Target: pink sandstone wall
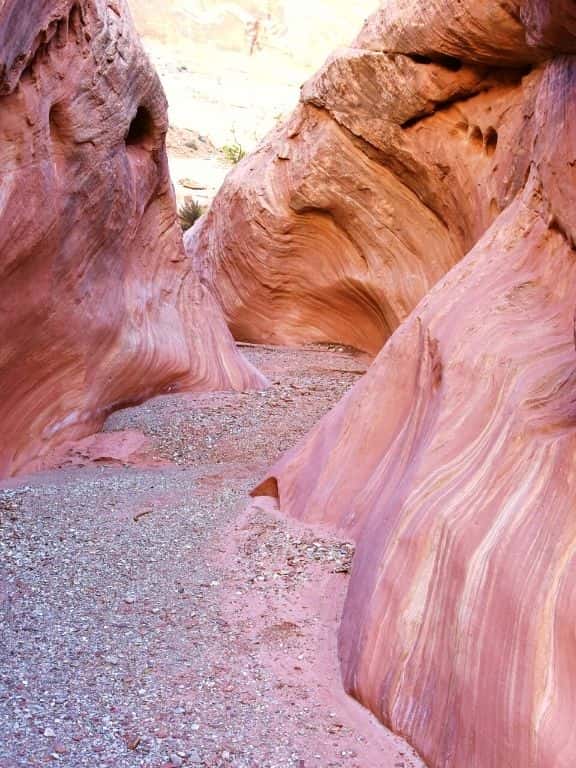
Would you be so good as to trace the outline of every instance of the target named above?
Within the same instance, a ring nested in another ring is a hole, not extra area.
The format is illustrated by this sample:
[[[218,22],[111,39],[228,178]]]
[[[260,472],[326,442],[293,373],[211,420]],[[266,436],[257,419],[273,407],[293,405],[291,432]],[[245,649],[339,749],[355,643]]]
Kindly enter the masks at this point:
[[[217,305],[199,282],[183,249],[163,143],[167,127],[166,104],[162,89],[138,41],[124,0],[6,0],[0,8],[0,403],[0,476],[24,470],[30,462],[56,443],[96,431],[111,410],[173,387],[190,389],[243,388],[263,381],[237,353]]]

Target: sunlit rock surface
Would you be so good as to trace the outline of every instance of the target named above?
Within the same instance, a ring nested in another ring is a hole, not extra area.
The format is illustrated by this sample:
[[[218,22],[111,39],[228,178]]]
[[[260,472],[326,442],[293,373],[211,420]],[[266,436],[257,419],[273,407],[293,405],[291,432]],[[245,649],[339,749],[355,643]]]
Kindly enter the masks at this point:
[[[141,49],[124,0],[4,0],[0,10],[0,476],[31,468],[36,458],[56,443],[96,431],[110,410],[168,389],[245,388],[262,380],[237,353],[217,305],[197,279],[182,247],[163,144],[167,125],[165,98],[158,80]]]
[[[365,296],[368,285],[388,301],[412,284],[415,266],[404,254],[408,233],[414,238],[410,257],[423,265],[412,299],[427,291],[425,276],[466,254],[426,295],[381,351],[367,375],[305,441],[280,460],[255,494],[276,495],[283,511],[307,521],[325,523],[354,535],[358,544],[340,634],[340,653],[346,689],[413,744],[432,768],[571,768],[575,765],[576,611],[576,358],[573,323],[576,300],[576,73],[573,5],[565,3],[421,2],[386,3],[357,38],[381,60],[388,45],[401,52],[392,71],[407,69],[408,91],[388,104],[390,87],[402,92],[400,80],[366,77],[363,89],[335,88],[330,69],[351,72],[365,51],[338,54],[303,94],[312,94],[317,107],[300,106],[301,134],[279,133],[232,178],[197,238],[219,253],[207,262],[235,328],[235,308],[274,276],[317,258],[321,265],[337,263],[342,287],[349,260],[338,240],[345,225],[357,235],[361,217],[373,218],[363,229],[362,255],[371,232],[378,243],[364,267],[357,294]],[[499,82],[463,99],[456,94],[439,110],[429,77],[440,88],[447,63],[456,70],[454,84],[488,66],[483,77]],[[332,144],[333,175],[317,176],[327,154],[312,143],[306,166],[293,157],[304,157],[300,136],[315,120],[340,141]],[[316,328],[344,329],[327,285],[323,293],[310,268],[303,283],[318,296]],[[394,179],[371,204],[356,212],[358,177],[369,167],[377,178]],[[325,223],[294,234],[298,216],[320,217],[318,211],[297,212],[303,189],[324,199]],[[433,210],[445,222],[444,245],[423,228],[424,212]],[[244,221],[244,236],[233,242],[221,219],[224,210]],[[293,144],[282,171],[272,153],[279,140]],[[275,243],[283,232],[303,249],[282,251]],[[390,154],[386,120],[394,113],[391,135],[402,137]],[[358,300],[356,326],[370,313],[371,303]],[[413,201],[396,204],[392,191],[411,189]],[[347,201],[337,214],[332,202],[335,188]],[[394,247],[385,240],[392,227],[399,235]],[[383,113],[365,117],[379,98]],[[268,176],[256,187],[256,168]],[[420,93],[429,95],[429,107],[418,103]],[[339,338],[353,340],[352,330]]]
[[[532,139],[529,110],[543,63],[556,53],[573,51],[574,11],[544,4],[421,2],[388,2],[369,20],[352,47],[337,51],[302,91],[301,102],[290,120],[270,135],[257,152],[239,165],[230,175],[206,218],[187,235],[187,247],[206,284],[212,285],[236,338],[257,342],[341,342],[375,353],[429,290],[466,253],[523,188],[531,161]]]

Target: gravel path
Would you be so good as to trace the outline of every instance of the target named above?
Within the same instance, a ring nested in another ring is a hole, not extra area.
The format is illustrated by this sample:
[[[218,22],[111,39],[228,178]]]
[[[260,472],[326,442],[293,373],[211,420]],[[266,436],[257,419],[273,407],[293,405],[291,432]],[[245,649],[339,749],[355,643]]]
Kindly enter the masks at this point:
[[[389,733],[341,690],[336,655],[336,630],[353,554],[352,545],[286,521],[260,499],[248,505],[247,494],[277,455],[303,435],[358,378],[366,362],[348,351],[247,349],[248,356],[271,378],[275,385],[265,393],[162,397],[110,417],[106,429],[113,440],[126,430],[138,430],[148,437],[148,456],[122,461],[61,461],[63,468],[3,484],[0,504],[0,768],[29,768],[55,763],[69,768],[215,766],[242,768],[412,768],[422,765],[407,745]]]

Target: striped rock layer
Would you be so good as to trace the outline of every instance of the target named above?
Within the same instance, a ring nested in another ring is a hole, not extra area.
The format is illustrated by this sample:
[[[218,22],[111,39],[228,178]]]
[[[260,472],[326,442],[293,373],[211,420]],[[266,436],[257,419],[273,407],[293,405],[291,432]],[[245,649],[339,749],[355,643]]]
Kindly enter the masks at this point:
[[[531,160],[525,126],[537,67],[561,51],[573,51],[574,10],[571,3],[457,2],[388,1],[368,22],[351,47],[334,53],[319,73],[303,86],[299,105],[287,123],[271,133],[256,152],[232,171],[206,218],[187,235],[186,247],[205,283],[212,286],[236,338],[254,342],[341,342],[375,353],[436,282],[463,257],[523,188]]]
[[[337,53],[304,92],[304,100],[288,127],[280,130],[230,179],[197,237],[214,259],[205,264],[236,332],[261,338],[266,314],[271,335],[297,340],[300,320],[306,333],[374,349],[416,304],[382,349],[366,376],[302,443],[281,459],[254,494],[278,496],[282,510],[302,520],[329,525],[355,537],[357,548],[340,633],[340,656],[346,689],[418,750],[431,768],[572,768],[576,763],[576,632],[576,359],[573,323],[576,293],[576,11],[569,2],[475,2],[401,0],[385,3],[363,30],[353,49]],[[259,288],[264,296],[243,322],[240,308]],[[238,232],[222,222],[225,211]]]
[[[161,86],[140,46],[124,0],[3,0],[0,4],[0,393],[0,477],[30,468],[37,457],[57,443],[96,431],[111,410],[170,388],[190,389],[243,388],[262,380],[238,355],[216,303],[198,280],[182,247],[163,141],[167,128],[166,103]]]

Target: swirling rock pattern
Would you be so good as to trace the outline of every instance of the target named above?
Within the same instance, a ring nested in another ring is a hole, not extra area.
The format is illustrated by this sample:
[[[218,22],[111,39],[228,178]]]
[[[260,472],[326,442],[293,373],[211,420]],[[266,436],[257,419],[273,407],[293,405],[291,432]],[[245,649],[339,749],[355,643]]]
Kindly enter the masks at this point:
[[[428,148],[428,175],[434,173],[438,157],[450,160],[450,182],[442,203],[457,191],[444,220],[459,247],[476,238],[467,255],[428,293],[380,352],[368,374],[302,443],[282,458],[254,494],[278,496],[282,510],[301,519],[342,529],[356,537],[358,544],[340,634],[340,652],[346,689],[394,730],[409,739],[432,768],[571,768],[576,762],[575,702],[576,522],[573,511],[576,497],[576,360],[573,325],[576,302],[576,72],[573,6],[552,2],[399,2],[385,4],[359,37],[378,51],[388,44],[420,58],[460,57],[463,70],[480,62],[497,68],[532,64],[515,84],[500,85],[413,123],[408,133]],[[478,118],[483,147],[468,138],[466,154],[455,155],[454,121],[480,103],[490,126]],[[344,114],[355,132],[374,130],[364,122],[364,100]],[[313,88],[334,98],[333,88],[319,79]],[[486,143],[489,127],[497,130],[498,142]],[[415,206],[409,212],[418,235],[419,219]],[[486,189],[462,185],[476,177]],[[496,106],[504,88],[506,107]],[[431,188],[423,176],[422,195]],[[349,68],[339,59],[331,67]],[[347,185],[355,178],[346,170]]]
[[[263,381],[237,354],[217,305],[194,274],[183,249],[163,145],[167,124],[165,99],[158,80],[140,46],[124,0],[5,0],[0,6],[0,397],[0,477],[31,467],[32,460],[55,443],[96,432],[110,410],[170,388],[243,388]]]
[[[528,116],[539,65],[556,53],[573,51],[574,12],[563,5],[563,13],[550,3],[464,2],[404,0],[384,3],[349,48],[337,51],[314,78],[303,87],[300,103],[290,120],[271,134],[256,153],[232,171],[206,218],[187,236],[186,247],[205,283],[212,286],[236,338],[257,342],[344,342],[374,354],[431,288],[466,253],[523,188],[530,164],[531,130]]]

